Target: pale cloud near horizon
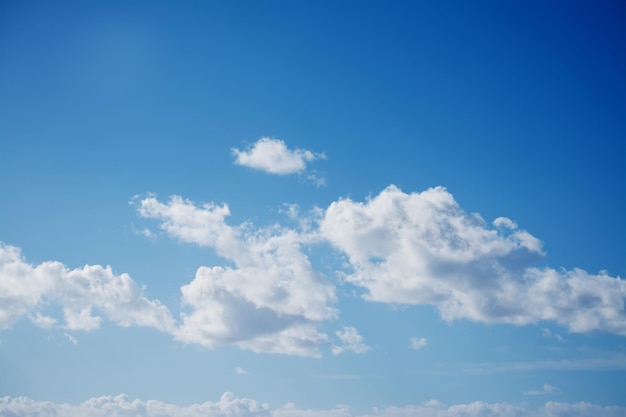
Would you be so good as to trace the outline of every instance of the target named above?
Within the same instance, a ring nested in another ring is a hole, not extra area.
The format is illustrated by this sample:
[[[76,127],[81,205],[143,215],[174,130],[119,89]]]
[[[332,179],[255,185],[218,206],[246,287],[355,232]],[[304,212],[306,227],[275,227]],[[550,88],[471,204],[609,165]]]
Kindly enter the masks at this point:
[[[284,175],[298,173],[304,171],[308,163],[318,159],[326,159],[325,155],[302,149],[289,149],[283,140],[278,139],[263,137],[256,142],[251,146],[244,150],[233,148],[232,151],[235,158],[235,164],[263,171],[271,174]],[[315,175],[311,174],[314,182],[319,186],[324,184],[324,180],[319,178]]]
[[[241,398],[230,392],[225,392],[217,402],[210,401],[183,406],[152,400],[132,399],[126,395],[106,396],[92,398],[78,405],[65,404],[34,400],[27,397],[12,397],[6,396],[0,398],[0,417],[23,415],[34,417],[45,417],[55,415],[61,415],[65,417],[97,417],[131,415],[135,417],[155,417],[159,416],[180,417],[218,417],[229,416],[252,417],[409,417],[413,416],[434,417],[490,416],[513,417],[563,417],[575,415],[581,417],[617,417],[626,415],[626,408],[615,406],[602,406],[583,402],[575,403],[548,402],[536,408],[505,403],[488,403],[480,401],[446,406],[437,400],[431,400],[418,405],[410,405],[399,407],[374,408],[371,413],[356,413],[346,406],[338,406],[328,409],[302,409],[290,402],[279,408],[272,408],[269,404],[246,398]]]

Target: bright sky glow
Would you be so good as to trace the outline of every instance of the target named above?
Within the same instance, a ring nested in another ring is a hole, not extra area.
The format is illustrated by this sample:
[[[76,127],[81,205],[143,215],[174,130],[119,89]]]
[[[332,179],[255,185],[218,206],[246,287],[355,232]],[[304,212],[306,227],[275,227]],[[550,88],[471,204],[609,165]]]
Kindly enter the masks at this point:
[[[620,2],[170,2],[4,2],[0,9],[0,364],[0,417],[17,416],[382,416],[626,416],[626,234],[625,201],[626,15]]]

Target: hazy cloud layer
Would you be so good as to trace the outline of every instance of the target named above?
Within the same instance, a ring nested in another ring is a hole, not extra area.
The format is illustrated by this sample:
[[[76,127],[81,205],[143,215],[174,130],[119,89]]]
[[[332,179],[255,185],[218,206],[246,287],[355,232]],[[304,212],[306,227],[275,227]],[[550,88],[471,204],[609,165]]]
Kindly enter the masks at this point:
[[[460,208],[451,194],[441,187],[429,189],[421,193],[406,194],[394,186],[389,186],[378,195],[364,202],[356,202],[349,199],[338,200],[329,206],[321,223],[321,233],[340,251],[347,255],[351,269],[345,272],[347,281],[366,289],[365,299],[372,301],[401,304],[430,304],[436,306],[445,320],[464,319],[488,323],[505,323],[521,325],[547,320],[553,321],[575,332],[605,331],[626,335],[626,282],[602,273],[594,275],[578,269],[568,271],[534,267],[543,253],[540,241],[507,218],[497,218],[491,227],[477,215],[467,213]]]
[[[312,162],[316,159],[325,159],[324,154],[317,154],[307,150],[299,149],[289,150],[283,140],[264,137],[256,142],[250,147],[243,151],[236,148],[232,149],[236,164],[267,172],[273,174],[283,175],[297,173],[301,172],[305,170],[308,162]],[[315,180],[319,179],[315,176]]]
[[[44,262],[39,265],[34,266],[25,261],[18,248],[0,243],[0,328],[6,329],[22,316],[31,312],[31,318],[36,325],[45,328],[51,328],[57,325],[68,330],[92,330],[99,327],[103,316],[122,326],[146,326],[169,332],[174,328],[174,322],[167,308],[157,300],[149,300],[143,295],[140,287],[126,274],[115,275],[110,267],[94,266],[87,265],[81,268],[69,269],[59,262]],[[63,313],[63,322],[58,324],[58,320],[41,313],[50,304],[61,306]]]
[[[42,402],[23,397],[12,398],[6,397],[0,398],[0,417],[13,417],[17,416],[44,417],[60,416],[69,417],[119,417],[123,416],[134,417],[224,417],[228,416],[251,417],[413,417],[462,417],[477,416],[522,417],[564,417],[568,416],[587,417],[611,417],[626,416],[626,407],[608,407],[584,403],[567,403],[549,402],[536,409],[504,403],[486,403],[478,401],[466,404],[447,406],[434,400],[418,405],[411,405],[403,407],[391,407],[375,410],[371,413],[363,414],[354,413],[348,407],[340,406],[331,409],[321,410],[300,409],[293,404],[287,404],[281,408],[273,409],[267,404],[250,399],[240,398],[227,391],[217,402],[208,402],[186,406],[173,405],[154,400],[144,401],[138,399],[132,400],[127,395],[107,396],[90,399],[79,405],[58,404],[50,402]]]

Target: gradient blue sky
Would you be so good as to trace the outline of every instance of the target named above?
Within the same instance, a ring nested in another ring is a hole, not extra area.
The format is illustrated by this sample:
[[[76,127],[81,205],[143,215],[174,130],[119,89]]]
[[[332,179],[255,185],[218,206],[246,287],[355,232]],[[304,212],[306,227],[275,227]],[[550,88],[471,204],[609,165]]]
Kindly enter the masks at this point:
[[[346,404],[348,415],[439,412],[452,416],[460,407],[507,407],[498,413],[548,413],[557,401],[565,415],[588,401],[588,415],[626,415],[626,275],[626,168],[626,9],[621,1],[499,1],[331,2],[1,1],[0,16],[0,326],[0,416],[21,408],[41,413],[43,401],[76,405],[64,415],[105,415],[83,401],[119,394],[176,405],[170,415],[191,415],[187,406],[208,401],[223,413],[229,403],[260,416],[244,398],[269,404],[271,415],[297,415],[307,409],[327,410]],[[258,352],[283,343],[273,327],[293,329],[303,324],[322,338],[307,351]],[[126,272],[132,281],[132,295],[98,293],[84,265],[112,267],[111,283]],[[181,286],[214,280],[227,296],[183,303]],[[88,305],[101,320],[71,321],[62,311]],[[200,281],[196,273],[202,267],[224,267],[228,275],[222,282],[213,270]],[[226,325],[223,335],[202,339],[202,332],[217,322]],[[229,320],[210,322],[215,305],[230,309]],[[278,282],[294,285],[268,298],[258,295]],[[51,260],[81,273],[46,272]],[[78,274],[88,283],[84,293],[71,285]],[[224,219],[212,214],[225,203],[231,215]],[[198,322],[186,329],[183,319],[197,313]],[[291,273],[294,259],[311,270]],[[516,297],[505,297],[501,290],[510,284]],[[172,323],[150,321],[147,317],[171,317]],[[464,300],[454,314],[449,300]],[[419,274],[420,290],[409,288]],[[256,253],[269,263],[249,260]]]

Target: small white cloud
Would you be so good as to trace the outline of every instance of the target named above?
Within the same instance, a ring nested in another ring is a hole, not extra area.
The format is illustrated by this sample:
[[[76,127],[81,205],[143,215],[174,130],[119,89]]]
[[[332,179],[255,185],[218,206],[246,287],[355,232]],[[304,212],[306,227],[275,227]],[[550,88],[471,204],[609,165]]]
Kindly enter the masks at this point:
[[[423,338],[416,339],[418,338],[412,338],[411,337],[409,346],[411,350],[412,349],[417,350],[422,348],[426,346],[427,344],[427,339],[422,337]]]
[[[71,344],[76,345],[78,344],[78,342],[76,338],[69,334],[70,333],[65,332],[64,335],[68,340]]]
[[[517,227],[518,227],[516,223],[510,219],[505,217],[498,217],[493,221],[493,225],[497,227],[507,228],[513,230],[517,229]]]
[[[147,228],[143,228],[145,229],[135,231],[136,234],[150,239],[153,239],[157,237],[157,235],[149,229]]]
[[[241,367],[236,367],[235,370],[235,374],[239,375],[243,375],[248,374],[248,371],[247,371]]]
[[[294,220],[298,218],[299,214],[299,205],[297,204],[290,204],[286,203],[282,205],[286,208],[278,210],[282,213],[285,213],[290,219]]]
[[[358,332],[356,328],[352,327],[344,327],[343,330],[337,331],[335,333],[341,341],[342,343],[340,346],[334,345],[331,348],[333,354],[338,355],[342,353],[347,351],[351,351],[358,354],[362,354],[370,350],[372,348],[364,343],[364,339]]]
[[[54,327],[57,321],[56,319],[50,316],[45,316],[38,312],[36,312],[35,316],[30,315],[29,317],[33,323],[37,326],[41,328],[49,329],[53,327]]]
[[[554,333],[549,329],[547,328],[543,328],[542,331],[542,336],[546,338],[553,338],[562,343],[564,342],[564,339],[560,334]]]
[[[314,153],[308,150],[299,149],[289,150],[283,140],[263,137],[252,146],[243,151],[236,148],[232,149],[235,159],[237,165],[245,166],[272,174],[283,175],[297,173],[304,171],[308,162],[318,159],[325,159],[325,155]]]
[[[314,184],[317,187],[325,187],[327,184],[326,179],[322,176],[320,176],[318,172],[313,171],[306,176],[307,180]]]
[[[545,395],[549,394],[554,393],[557,391],[556,387],[552,386],[548,384],[544,384],[542,390],[532,390],[525,392],[524,391],[524,395],[535,395],[533,396],[540,395]]]

